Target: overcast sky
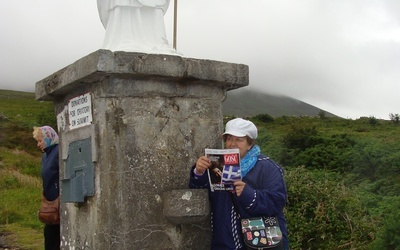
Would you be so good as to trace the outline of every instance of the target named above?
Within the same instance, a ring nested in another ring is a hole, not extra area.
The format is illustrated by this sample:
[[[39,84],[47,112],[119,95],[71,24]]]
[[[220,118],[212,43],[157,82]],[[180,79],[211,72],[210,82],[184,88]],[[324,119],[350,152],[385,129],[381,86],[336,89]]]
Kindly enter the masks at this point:
[[[177,48],[186,57],[215,60],[250,65],[250,88],[256,88],[266,92],[290,96],[345,118],[357,119],[362,116],[389,119],[389,113],[400,113],[400,0],[219,0],[178,0],[178,31]],[[7,89],[34,92],[35,83],[79,59],[101,48],[105,32],[98,14],[96,0],[1,0],[0,9],[0,89]],[[172,45],[173,27],[173,0],[172,0],[165,17],[168,40]]]

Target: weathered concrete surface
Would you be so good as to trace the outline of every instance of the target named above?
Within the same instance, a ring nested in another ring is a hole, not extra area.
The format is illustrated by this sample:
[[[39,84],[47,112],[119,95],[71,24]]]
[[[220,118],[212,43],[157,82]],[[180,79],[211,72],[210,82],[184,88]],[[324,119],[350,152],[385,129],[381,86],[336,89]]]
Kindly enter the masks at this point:
[[[204,189],[179,189],[165,192],[163,196],[163,209],[164,207],[163,213],[165,218],[172,223],[178,225],[180,224],[197,223],[205,221],[209,216],[210,212],[210,208],[208,199],[203,199],[208,196],[208,190]]]
[[[95,156],[95,194],[82,204],[62,203],[62,249],[209,249],[210,235],[210,227],[208,219],[208,210],[197,209],[208,202],[206,192],[198,193],[197,198],[185,203],[185,209],[193,211],[197,210],[196,214],[177,212],[175,216],[172,211],[174,204],[171,197],[164,198],[166,193],[187,192],[189,171],[198,156],[203,155],[205,147],[221,148],[221,139],[219,135],[223,132],[222,109],[222,102],[228,90],[248,85],[248,69],[246,65],[168,56],[121,52],[114,53],[104,50],[100,50],[83,58],[37,83],[36,88],[36,97],[40,100],[53,100],[57,114],[68,122],[68,112],[66,108],[71,98],[90,92],[92,97],[93,123],[89,130],[85,127],[70,130],[68,126],[60,126],[61,146],[60,178],[63,180],[65,152],[68,148],[66,144],[83,137],[93,136]],[[176,202],[182,201],[182,197],[176,196]]]

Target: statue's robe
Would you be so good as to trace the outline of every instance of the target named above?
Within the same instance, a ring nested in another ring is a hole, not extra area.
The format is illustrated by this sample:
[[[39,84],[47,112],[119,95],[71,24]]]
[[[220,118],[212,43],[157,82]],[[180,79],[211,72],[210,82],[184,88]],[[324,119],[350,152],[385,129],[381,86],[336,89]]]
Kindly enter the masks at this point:
[[[99,15],[102,23],[106,30],[103,46],[104,49],[108,49],[114,51],[129,51],[151,53],[174,53],[175,51],[169,47],[166,35],[164,20],[164,15],[169,5],[169,0],[97,0]]]

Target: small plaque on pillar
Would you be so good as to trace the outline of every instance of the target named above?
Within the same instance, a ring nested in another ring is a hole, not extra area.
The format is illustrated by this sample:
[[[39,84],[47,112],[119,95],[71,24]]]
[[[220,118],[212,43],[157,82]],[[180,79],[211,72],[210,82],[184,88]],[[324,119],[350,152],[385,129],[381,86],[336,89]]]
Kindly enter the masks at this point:
[[[69,124],[69,128],[70,130],[85,126],[92,124],[93,119],[92,114],[92,108],[91,95],[90,93],[86,93],[86,94],[70,99],[68,105]]]

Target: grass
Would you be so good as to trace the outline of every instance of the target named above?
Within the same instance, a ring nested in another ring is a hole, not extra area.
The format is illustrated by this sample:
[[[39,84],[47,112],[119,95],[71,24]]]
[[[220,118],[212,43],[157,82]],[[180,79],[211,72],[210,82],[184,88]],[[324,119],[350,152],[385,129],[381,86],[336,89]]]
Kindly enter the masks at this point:
[[[12,224],[0,225],[0,235],[3,234],[6,242],[6,246],[11,247],[7,249],[36,250],[42,250],[44,245],[43,230],[38,231],[34,229],[23,227],[16,223],[17,224]]]
[[[12,233],[12,237],[6,237],[8,247],[9,246],[17,246],[21,249],[41,249],[43,244],[43,225],[37,220],[37,212],[40,205],[41,193],[41,183],[38,177],[32,177],[28,175],[22,174],[18,171],[10,169],[1,168],[0,173],[0,234],[8,233]]]
[[[34,99],[34,93],[27,93],[21,92],[17,95],[13,94],[9,91],[0,91],[0,102],[1,112],[4,117],[8,118],[17,123],[25,126],[32,127],[37,121],[37,113],[40,112],[43,107],[44,102],[39,102]]]
[[[36,172],[40,169],[40,158],[37,158],[35,163],[33,156],[18,150],[12,150],[0,148],[0,215],[0,234],[6,234],[7,245],[17,247],[20,249],[42,249],[43,243],[43,225],[37,220],[37,212],[40,206],[41,192],[41,181]],[[31,166],[27,167],[22,163],[30,162]],[[31,169],[33,165],[37,169]],[[33,173],[31,172],[37,170]]]
[[[33,126],[40,126],[45,123],[55,125],[53,108],[53,104],[48,102],[39,102],[34,99],[34,93],[30,93],[14,91],[0,90],[0,204],[0,235],[7,246],[11,249],[43,249],[43,225],[37,218],[37,212],[40,206],[41,192],[41,181],[40,177],[41,159],[42,153],[36,148],[36,142],[32,137],[32,130]]]
[[[37,173],[40,169],[40,159],[20,150],[12,150],[4,148],[0,148],[0,226],[0,234],[6,234],[5,240],[7,241],[7,246],[17,247],[20,249],[42,249],[43,243],[43,225],[37,220],[37,212],[40,206],[41,192],[41,181]]]

